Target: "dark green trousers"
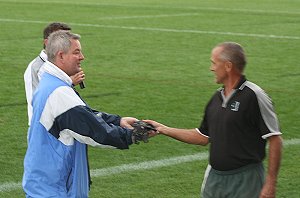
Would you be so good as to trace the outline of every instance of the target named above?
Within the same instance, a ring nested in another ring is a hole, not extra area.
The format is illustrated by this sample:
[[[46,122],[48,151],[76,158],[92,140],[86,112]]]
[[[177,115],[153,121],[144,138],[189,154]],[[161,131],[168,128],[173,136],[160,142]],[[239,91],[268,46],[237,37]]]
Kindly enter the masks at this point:
[[[201,197],[204,198],[258,198],[264,183],[264,168],[262,162],[257,164],[251,164],[240,168],[235,170],[227,171],[222,171],[214,170],[209,164],[206,170],[201,190]]]

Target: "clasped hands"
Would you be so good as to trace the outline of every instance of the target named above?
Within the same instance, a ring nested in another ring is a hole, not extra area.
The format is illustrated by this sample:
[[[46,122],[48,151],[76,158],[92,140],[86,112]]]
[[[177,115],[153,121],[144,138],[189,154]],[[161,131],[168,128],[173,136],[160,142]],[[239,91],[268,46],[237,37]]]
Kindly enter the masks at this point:
[[[155,130],[149,130],[148,135],[148,137],[153,137],[159,134],[166,126],[164,126],[164,125],[152,120],[142,120],[145,122],[151,125],[152,125]],[[133,117],[122,117],[120,121],[120,126],[126,128],[133,129],[134,122],[135,123],[139,121],[139,120]]]

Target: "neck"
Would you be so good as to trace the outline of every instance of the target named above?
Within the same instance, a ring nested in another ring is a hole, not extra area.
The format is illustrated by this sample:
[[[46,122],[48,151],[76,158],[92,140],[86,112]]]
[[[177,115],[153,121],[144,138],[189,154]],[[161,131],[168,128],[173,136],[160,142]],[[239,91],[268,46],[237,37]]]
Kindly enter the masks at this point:
[[[226,83],[224,83],[224,92],[225,96],[229,95],[236,87],[239,82],[241,78],[241,75],[237,75],[229,77]]]

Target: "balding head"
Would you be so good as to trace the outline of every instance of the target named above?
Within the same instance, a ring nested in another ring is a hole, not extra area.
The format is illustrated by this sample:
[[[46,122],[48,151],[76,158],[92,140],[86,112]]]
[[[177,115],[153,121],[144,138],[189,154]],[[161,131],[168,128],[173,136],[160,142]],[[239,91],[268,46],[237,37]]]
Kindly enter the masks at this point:
[[[237,43],[233,42],[225,42],[217,45],[214,49],[216,49],[220,50],[219,58],[224,61],[230,61],[238,71],[243,72],[247,63],[245,53],[241,45]]]

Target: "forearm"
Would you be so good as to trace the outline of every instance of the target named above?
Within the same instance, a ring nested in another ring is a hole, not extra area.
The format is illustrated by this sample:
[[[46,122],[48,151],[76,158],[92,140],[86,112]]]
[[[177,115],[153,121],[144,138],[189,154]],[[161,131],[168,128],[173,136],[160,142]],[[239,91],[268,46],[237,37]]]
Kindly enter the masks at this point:
[[[104,121],[109,124],[110,124],[110,123],[115,125],[120,126],[120,122],[121,118],[119,115],[111,114],[103,112],[99,112],[95,115],[101,116]]]
[[[260,198],[275,198],[276,196],[276,190],[277,176],[278,176],[281,159],[282,147],[282,140],[280,136],[273,136],[268,138],[269,142],[269,154],[268,167],[266,179],[260,195]]]
[[[282,140],[281,136],[274,136],[269,138],[269,153],[268,168],[266,178],[266,183],[268,183],[275,186],[277,181],[277,176],[278,176],[281,159],[282,151]]]
[[[182,129],[167,127],[161,127],[163,128],[159,129],[159,132],[167,136],[171,137],[175,139],[186,143],[200,145],[205,145],[209,143],[208,138],[202,135],[195,129]]]

